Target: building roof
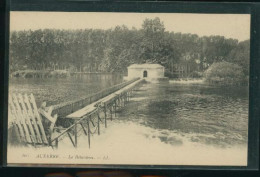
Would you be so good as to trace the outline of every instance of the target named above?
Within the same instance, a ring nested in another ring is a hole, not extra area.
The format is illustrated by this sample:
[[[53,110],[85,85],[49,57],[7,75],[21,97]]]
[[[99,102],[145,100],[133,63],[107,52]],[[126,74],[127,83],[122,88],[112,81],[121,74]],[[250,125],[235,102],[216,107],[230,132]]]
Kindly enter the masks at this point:
[[[133,64],[129,66],[128,65],[128,70],[129,68],[132,69],[151,69],[164,68],[162,65],[158,64],[151,64],[145,63],[147,64]]]

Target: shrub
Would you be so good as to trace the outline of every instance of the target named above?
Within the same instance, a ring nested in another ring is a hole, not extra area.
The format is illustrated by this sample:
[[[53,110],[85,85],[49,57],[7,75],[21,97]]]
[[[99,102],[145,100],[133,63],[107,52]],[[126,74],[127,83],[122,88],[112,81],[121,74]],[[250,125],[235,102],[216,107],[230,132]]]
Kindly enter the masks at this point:
[[[228,85],[239,85],[244,84],[244,82],[246,78],[243,72],[243,71],[242,67],[236,64],[227,62],[217,62],[219,63],[214,63],[205,71],[204,75],[207,82],[215,84]]]
[[[198,71],[192,71],[194,72],[190,73],[190,77],[195,78],[199,78],[203,77],[203,73]]]

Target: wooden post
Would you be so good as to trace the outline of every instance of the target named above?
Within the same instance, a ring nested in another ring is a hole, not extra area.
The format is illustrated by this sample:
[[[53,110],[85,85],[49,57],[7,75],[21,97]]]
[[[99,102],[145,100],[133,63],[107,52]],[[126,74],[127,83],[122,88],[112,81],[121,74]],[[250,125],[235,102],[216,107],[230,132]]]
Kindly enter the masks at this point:
[[[77,148],[77,123],[75,123],[75,148]]]
[[[13,96],[13,103],[14,103],[13,105],[17,112],[17,116],[19,116],[16,118],[20,118],[24,129],[25,131],[25,135],[27,142],[31,143],[33,142],[30,135],[29,130],[26,123],[27,120],[25,119],[23,114],[22,113],[22,109],[21,111],[20,105],[17,98],[15,94]]]
[[[88,131],[88,139],[89,149],[90,147],[90,132],[89,119],[87,119],[87,123]]]
[[[114,106],[114,114],[116,118],[116,110],[117,104],[115,103],[117,103],[115,99]]]
[[[57,150],[58,148],[58,137],[55,141],[55,146]]]
[[[111,122],[112,120],[113,114],[112,110],[113,108],[113,104],[112,104],[109,110],[110,110],[111,118]]]
[[[87,130],[86,132],[84,125],[83,127],[83,123],[80,123],[81,126],[83,130],[85,135],[87,135]]]
[[[126,104],[126,94],[125,92],[123,99],[124,107]]]
[[[106,109],[106,105],[104,106],[104,110],[105,122],[105,128],[107,128],[107,118]]]
[[[124,105],[123,99],[124,95],[121,95],[120,97],[121,107],[125,106]]]
[[[70,131],[67,131],[67,135],[68,135],[74,147],[76,147],[75,144],[75,143],[72,138],[69,132]]]
[[[100,135],[100,117],[98,112],[97,111],[98,121],[98,135]]]
[[[121,96],[122,108],[124,105],[124,94],[122,94]]]

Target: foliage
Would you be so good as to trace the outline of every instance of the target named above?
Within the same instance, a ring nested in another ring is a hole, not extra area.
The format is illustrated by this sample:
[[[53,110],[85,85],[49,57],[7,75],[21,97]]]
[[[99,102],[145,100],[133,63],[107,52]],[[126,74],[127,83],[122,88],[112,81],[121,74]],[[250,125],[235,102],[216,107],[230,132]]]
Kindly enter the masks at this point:
[[[207,82],[211,83],[229,85],[235,85],[240,84],[244,82],[246,77],[245,76],[243,72],[243,68],[237,64],[231,63],[225,61],[223,62],[217,62],[212,64],[205,72],[205,78]]]
[[[248,76],[249,60],[249,41],[239,42],[234,39],[227,39],[222,36],[206,36],[200,37],[194,34],[183,34],[166,31],[163,22],[158,18],[152,19],[145,19],[143,23],[142,28],[138,30],[134,28],[130,29],[125,26],[116,26],[115,28],[106,30],[94,29],[66,30],[56,30],[52,29],[16,31],[10,32],[10,52],[9,56],[10,72],[21,70],[68,70],[72,72],[126,72],[127,66],[133,63],[161,63],[170,74],[174,76],[174,66],[180,63],[191,66],[192,70],[201,72],[206,70],[212,63],[226,61],[237,64],[243,68],[243,72]]]
[[[230,61],[236,63],[241,66],[242,66],[244,74],[247,75],[249,75],[249,71],[250,53],[250,43],[249,39],[238,44],[229,54]]]

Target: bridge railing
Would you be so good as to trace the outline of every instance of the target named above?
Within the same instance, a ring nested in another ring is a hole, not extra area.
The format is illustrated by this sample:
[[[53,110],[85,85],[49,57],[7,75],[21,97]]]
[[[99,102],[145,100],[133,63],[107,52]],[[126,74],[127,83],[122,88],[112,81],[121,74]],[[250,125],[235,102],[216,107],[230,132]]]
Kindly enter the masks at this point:
[[[96,101],[126,86],[138,80],[140,78],[136,78],[131,80],[118,84],[106,89],[104,89],[96,93],[88,95],[86,97],[79,99],[71,101],[65,103],[61,103],[56,105],[51,106],[53,107],[52,114],[53,115],[57,114],[60,117],[62,117],[74,112]]]

